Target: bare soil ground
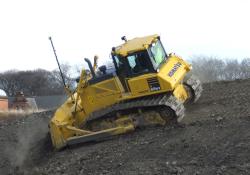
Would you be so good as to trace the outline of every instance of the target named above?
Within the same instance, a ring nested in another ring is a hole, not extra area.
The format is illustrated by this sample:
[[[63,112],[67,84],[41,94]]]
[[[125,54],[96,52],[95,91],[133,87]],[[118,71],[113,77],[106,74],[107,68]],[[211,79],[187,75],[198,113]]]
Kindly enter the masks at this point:
[[[151,127],[144,129],[140,129],[133,133],[116,137],[102,142],[85,144],[65,149],[59,152],[53,151],[50,141],[47,134],[48,130],[47,125],[52,112],[46,112],[19,117],[18,116],[7,119],[0,119],[0,174],[91,174],[180,174],[196,175],[225,174],[237,175],[240,174],[250,174],[250,80],[238,80],[231,82],[220,82],[204,84],[204,91],[201,98],[196,104],[186,107],[186,117],[181,125],[161,127]]]

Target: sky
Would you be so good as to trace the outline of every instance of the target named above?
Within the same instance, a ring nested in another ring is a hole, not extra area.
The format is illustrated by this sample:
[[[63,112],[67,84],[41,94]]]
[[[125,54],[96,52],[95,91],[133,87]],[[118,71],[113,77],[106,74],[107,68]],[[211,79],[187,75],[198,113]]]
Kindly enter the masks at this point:
[[[75,65],[82,65],[85,57],[92,59],[96,53],[99,57],[99,65],[108,62],[111,49],[114,46],[120,45],[122,42],[120,38],[125,35],[130,39],[137,37],[154,34],[159,34],[167,52],[169,53],[173,52],[181,56],[185,59],[189,59],[196,55],[216,56],[223,59],[230,58],[242,59],[250,56],[250,25],[249,21],[250,13],[250,0],[136,0],[44,0],[0,0],[0,72],[12,69],[27,70],[40,68],[50,70],[57,68],[57,66],[51,46],[48,37],[52,37],[60,62]]]

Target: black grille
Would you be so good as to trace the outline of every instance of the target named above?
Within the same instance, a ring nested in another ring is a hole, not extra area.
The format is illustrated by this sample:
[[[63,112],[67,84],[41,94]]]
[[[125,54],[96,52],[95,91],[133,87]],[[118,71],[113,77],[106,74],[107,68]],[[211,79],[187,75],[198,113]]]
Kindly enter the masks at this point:
[[[151,91],[161,90],[160,89],[160,85],[158,79],[155,77],[147,79],[148,84]]]

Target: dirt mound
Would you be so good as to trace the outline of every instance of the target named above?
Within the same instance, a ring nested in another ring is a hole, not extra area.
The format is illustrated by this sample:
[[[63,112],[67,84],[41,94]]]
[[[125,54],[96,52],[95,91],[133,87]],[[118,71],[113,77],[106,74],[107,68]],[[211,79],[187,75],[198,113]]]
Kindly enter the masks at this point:
[[[138,130],[130,134],[119,136],[112,139],[97,143],[84,144],[80,146],[68,148],[58,152],[53,151],[47,133],[48,132],[47,123],[53,112],[34,114],[29,116],[5,120],[0,120],[0,151],[1,155],[0,164],[0,174],[193,174],[233,174],[250,174],[250,85],[250,80],[239,80],[231,82],[220,82],[204,84],[204,91],[200,100],[194,105],[186,107],[186,116],[182,124],[177,126],[155,127]]]

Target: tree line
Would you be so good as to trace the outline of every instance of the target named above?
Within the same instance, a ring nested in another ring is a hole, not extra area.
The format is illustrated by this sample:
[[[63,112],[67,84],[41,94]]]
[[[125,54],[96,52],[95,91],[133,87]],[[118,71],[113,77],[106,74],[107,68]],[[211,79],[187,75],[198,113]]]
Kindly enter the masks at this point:
[[[27,96],[37,96],[56,95],[60,95],[65,94],[63,83],[60,74],[61,73],[57,70],[49,71],[42,69],[38,69],[36,70],[21,71],[15,70],[11,70],[0,73],[0,89],[4,90],[5,91],[7,96],[15,96],[16,92],[21,91]],[[73,86],[74,82],[74,80],[70,74],[70,71],[71,67],[67,64],[63,64],[61,67],[67,85]]]
[[[246,58],[240,61],[236,59],[222,59],[224,60],[214,57],[205,57],[199,56],[201,57],[194,57],[191,62],[192,64],[193,70],[192,72],[201,79],[202,82],[220,81],[225,80],[229,80],[227,81],[238,79],[245,79],[250,78],[250,58]]]
[[[0,73],[0,89],[4,90],[8,96],[14,96],[17,91],[23,91],[26,96],[35,96],[58,95],[65,94],[64,88],[60,74],[58,70],[49,71],[41,69],[36,70],[20,71],[15,70],[11,70],[4,72]],[[246,58],[240,61],[236,59],[224,59],[224,60],[214,57],[195,56],[197,57],[192,58],[191,62],[193,69],[192,73],[199,77],[202,82],[208,82],[215,81],[228,80],[243,79],[250,78],[250,58]],[[62,64],[61,68],[67,85],[71,87],[75,86],[75,77],[71,74],[72,70],[78,74],[80,74],[80,68],[75,66],[73,67],[66,63],[67,64]]]

